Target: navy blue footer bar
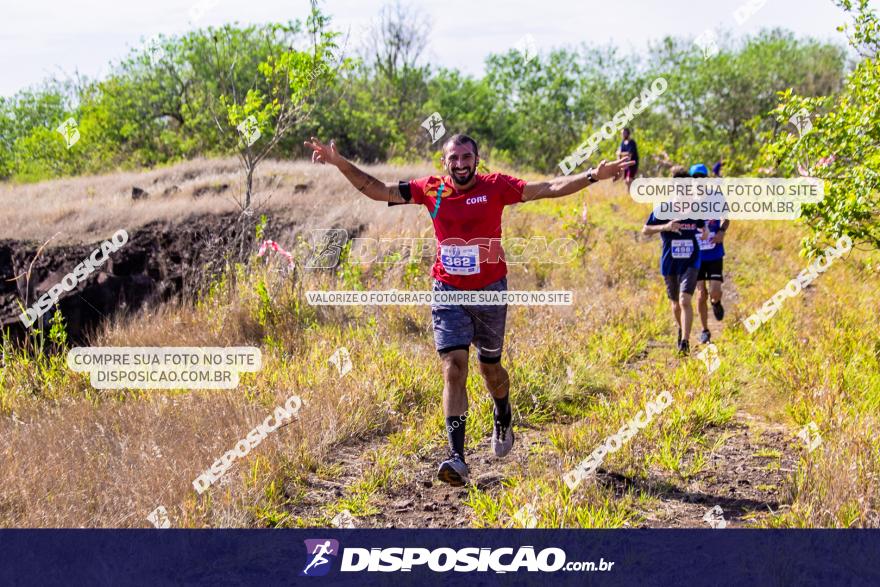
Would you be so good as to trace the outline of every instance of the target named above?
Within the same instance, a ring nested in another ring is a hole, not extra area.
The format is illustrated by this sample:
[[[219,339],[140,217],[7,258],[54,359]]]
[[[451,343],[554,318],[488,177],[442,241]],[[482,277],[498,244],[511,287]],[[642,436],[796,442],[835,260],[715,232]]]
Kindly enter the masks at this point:
[[[755,585],[880,585],[880,530],[349,530],[327,529],[279,530],[169,530],[0,530],[0,585],[178,585],[317,586],[340,585],[440,585],[461,579],[467,585],[621,585],[643,587],[649,585],[736,585],[740,587]]]

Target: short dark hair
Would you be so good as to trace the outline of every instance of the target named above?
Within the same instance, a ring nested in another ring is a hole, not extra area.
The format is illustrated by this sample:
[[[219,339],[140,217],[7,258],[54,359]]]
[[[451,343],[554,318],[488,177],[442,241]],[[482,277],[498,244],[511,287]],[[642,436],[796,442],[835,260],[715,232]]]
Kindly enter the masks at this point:
[[[446,146],[451,143],[457,145],[463,145],[468,144],[472,145],[475,156],[478,156],[478,146],[476,141],[468,135],[458,133],[451,136],[444,144],[444,154]]]
[[[670,170],[671,174],[673,178],[683,178],[690,177],[689,173],[683,166],[679,165],[674,165]]]

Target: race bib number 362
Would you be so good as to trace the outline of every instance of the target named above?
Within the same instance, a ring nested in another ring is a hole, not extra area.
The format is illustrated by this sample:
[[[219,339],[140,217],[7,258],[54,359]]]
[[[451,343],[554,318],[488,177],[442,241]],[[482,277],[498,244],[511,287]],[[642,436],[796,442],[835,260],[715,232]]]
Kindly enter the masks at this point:
[[[454,245],[441,245],[441,262],[447,274],[452,275],[471,275],[480,273],[479,260],[479,245],[458,246]]]
[[[686,259],[691,257],[694,251],[694,241],[689,239],[672,239],[671,246],[672,257],[676,259]]]

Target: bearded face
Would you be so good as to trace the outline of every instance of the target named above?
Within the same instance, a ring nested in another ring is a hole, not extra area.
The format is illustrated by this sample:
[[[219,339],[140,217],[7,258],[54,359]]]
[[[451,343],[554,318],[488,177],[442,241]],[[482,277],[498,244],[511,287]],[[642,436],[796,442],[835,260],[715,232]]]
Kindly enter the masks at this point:
[[[451,143],[445,146],[444,160],[444,165],[447,172],[457,187],[464,187],[471,183],[475,175],[479,158],[474,152],[473,144],[459,144]]]

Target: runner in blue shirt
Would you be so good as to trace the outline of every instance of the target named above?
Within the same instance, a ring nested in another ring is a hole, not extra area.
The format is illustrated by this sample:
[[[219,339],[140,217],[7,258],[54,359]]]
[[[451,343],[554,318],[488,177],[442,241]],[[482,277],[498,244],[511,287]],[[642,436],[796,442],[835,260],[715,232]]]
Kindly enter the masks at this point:
[[[730,220],[709,220],[707,226],[709,234],[709,239],[700,239],[701,263],[698,274],[697,293],[697,305],[702,327],[702,331],[699,338],[700,343],[705,344],[711,340],[711,334],[708,328],[708,308],[707,299],[711,299],[713,314],[716,320],[721,321],[724,316],[724,309],[721,303],[723,276],[723,259],[725,252],[723,242]],[[690,175],[696,178],[708,176],[708,171],[703,163],[691,166]]]
[[[678,352],[686,356],[689,352],[689,338],[693,320],[692,296],[697,285],[697,279],[701,261],[700,250],[696,234],[701,233],[704,239],[708,239],[708,233],[703,220],[659,220],[652,212],[642,229],[642,233],[646,235],[661,234],[662,247],[660,268],[666,284],[667,296],[671,303],[673,315],[678,327]],[[678,166],[672,169],[673,177],[689,177],[683,167]]]
[[[710,220],[707,225],[709,236],[708,240],[699,239],[701,254],[701,265],[698,273],[697,296],[697,305],[702,327],[699,341],[704,344],[710,342],[711,334],[708,328],[708,307],[707,300],[711,300],[713,314],[716,320],[721,321],[724,316],[724,309],[721,302],[723,277],[724,236],[731,221]]]

